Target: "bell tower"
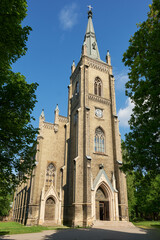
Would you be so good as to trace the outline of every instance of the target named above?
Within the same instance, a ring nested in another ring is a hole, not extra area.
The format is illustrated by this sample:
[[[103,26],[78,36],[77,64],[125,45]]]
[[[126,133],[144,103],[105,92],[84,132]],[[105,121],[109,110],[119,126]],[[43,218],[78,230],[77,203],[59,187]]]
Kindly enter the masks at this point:
[[[88,18],[88,22],[83,44],[81,57],[79,62],[76,67],[74,61],[72,65],[72,73],[70,79],[68,109],[68,117],[70,125],[70,138],[68,146],[68,191],[68,204],[67,218],[72,224],[81,226],[90,225],[96,220],[106,220],[111,221],[128,220],[128,211],[126,181],[125,176],[119,169],[122,163],[121,148],[121,143],[119,131],[118,120],[116,113],[114,78],[112,73],[111,58],[109,51],[107,53],[105,62],[101,61],[92,20],[92,11],[89,5]]]

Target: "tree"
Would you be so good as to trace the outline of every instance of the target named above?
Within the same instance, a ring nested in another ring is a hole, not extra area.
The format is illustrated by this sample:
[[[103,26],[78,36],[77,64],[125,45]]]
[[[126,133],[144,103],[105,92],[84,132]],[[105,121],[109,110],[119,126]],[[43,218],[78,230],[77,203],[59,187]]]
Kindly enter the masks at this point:
[[[160,112],[159,108],[160,98],[160,0],[153,0],[153,2],[150,6],[150,10],[146,21],[138,25],[139,29],[129,41],[131,43],[123,56],[123,61],[129,68],[129,80],[126,84],[126,95],[131,98],[131,100],[135,105],[129,122],[131,131],[126,136],[125,144],[128,154],[128,160],[126,157],[123,169],[125,171],[136,171],[145,174],[149,171],[154,175],[159,174],[160,172]]]
[[[7,196],[3,196],[3,194],[1,194],[1,189],[0,191],[0,217],[9,215],[9,212],[11,208],[11,203],[12,199],[11,195],[8,194]]]
[[[153,178],[149,187],[149,190],[146,195],[146,214],[150,214],[152,215],[154,220],[158,220],[158,218],[160,211],[160,200],[159,202],[160,196],[160,175],[157,175],[154,180]]]
[[[143,219],[154,220],[158,219],[158,218],[160,211],[160,187],[159,189],[160,183],[160,174],[153,178],[152,172],[148,172],[146,175],[142,174],[142,172],[132,171],[133,172],[130,171],[126,172],[127,182],[128,203],[129,211],[129,218],[134,221]],[[122,141],[122,154],[124,165],[127,158],[129,164],[129,156],[127,151],[125,147],[125,143],[126,142]]]
[[[23,27],[21,24],[27,13],[27,4],[25,0],[1,0],[0,5],[0,59],[0,133],[0,182],[1,196],[4,198],[0,201],[7,199],[8,194],[10,194],[20,182],[25,180],[27,176],[31,171],[34,165],[35,160],[34,159],[36,139],[37,130],[32,126],[31,121],[35,118],[31,115],[36,102],[36,98],[35,91],[37,87],[37,83],[28,84],[26,81],[24,76],[19,73],[13,73],[11,66],[15,61],[26,53],[27,49],[26,44],[31,28],[27,26]],[[20,172],[21,174],[21,178],[17,177]]]

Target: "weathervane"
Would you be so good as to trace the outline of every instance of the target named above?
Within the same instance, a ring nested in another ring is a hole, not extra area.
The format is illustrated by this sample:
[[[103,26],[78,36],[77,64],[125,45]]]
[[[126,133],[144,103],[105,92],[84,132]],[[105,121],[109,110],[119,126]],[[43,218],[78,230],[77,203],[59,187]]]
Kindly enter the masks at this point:
[[[86,7],[90,8],[89,9],[89,11],[93,11],[92,10],[93,7],[90,5]]]

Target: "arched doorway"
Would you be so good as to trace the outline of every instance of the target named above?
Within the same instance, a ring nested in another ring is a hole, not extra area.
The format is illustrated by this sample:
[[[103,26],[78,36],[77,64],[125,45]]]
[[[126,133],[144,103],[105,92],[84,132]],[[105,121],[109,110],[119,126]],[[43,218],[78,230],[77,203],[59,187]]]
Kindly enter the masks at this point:
[[[96,213],[96,219],[99,220],[109,221],[110,219],[109,204],[109,200],[108,195],[105,189],[101,186],[97,189],[95,199],[96,203],[95,201]]]
[[[55,200],[51,197],[50,197],[46,200],[45,209],[45,220],[54,220],[55,218]]]

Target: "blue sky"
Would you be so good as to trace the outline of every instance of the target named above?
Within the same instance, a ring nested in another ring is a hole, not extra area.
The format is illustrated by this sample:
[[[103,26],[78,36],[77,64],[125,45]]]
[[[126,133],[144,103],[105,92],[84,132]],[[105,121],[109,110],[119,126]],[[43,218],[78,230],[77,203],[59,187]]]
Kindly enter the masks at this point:
[[[129,131],[129,127],[127,123],[133,105],[125,95],[125,89],[124,85],[127,80],[127,69],[122,62],[122,58],[123,54],[127,49],[129,45],[129,39],[137,29],[136,24],[146,20],[149,9],[148,5],[153,1],[149,0],[74,0],[76,1],[68,0],[28,0],[28,14],[22,25],[29,25],[34,30],[30,33],[27,44],[28,50],[25,56],[21,57],[13,66],[14,72],[19,72],[25,76],[28,83],[37,82],[39,86],[36,93],[38,102],[34,110],[33,114],[36,119],[33,125],[38,128],[39,117],[44,107],[46,121],[50,122],[54,122],[54,110],[58,102],[61,115],[67,116],[67,107],[68,91],[67,87],[69,84],[71,72],[71,65],[74,59],[77,65],[80,58],[82,46],[87,25],[87,6],[91,4],[93,8],[93,22],[100,54],[101,60],[105,61],[105,58],[108,48],[111,56],[111,61],[115,78],[117,112],[120,120],[120,130],[123,139],[125,133]]]

